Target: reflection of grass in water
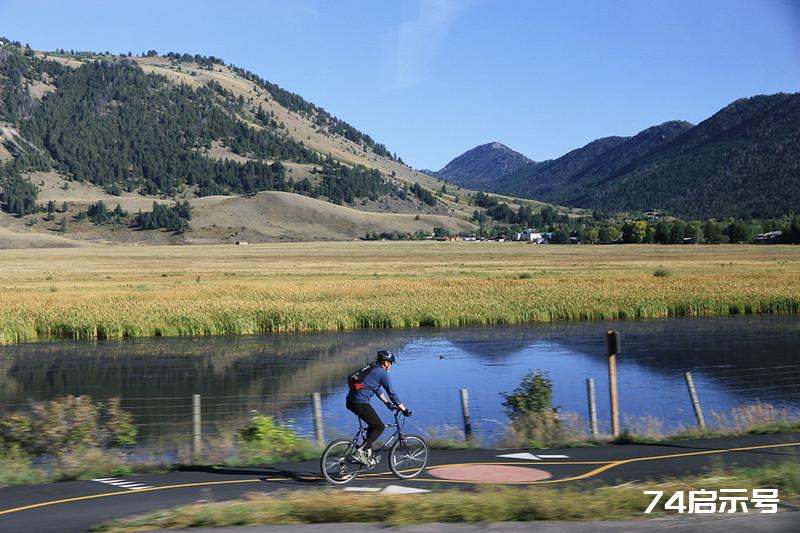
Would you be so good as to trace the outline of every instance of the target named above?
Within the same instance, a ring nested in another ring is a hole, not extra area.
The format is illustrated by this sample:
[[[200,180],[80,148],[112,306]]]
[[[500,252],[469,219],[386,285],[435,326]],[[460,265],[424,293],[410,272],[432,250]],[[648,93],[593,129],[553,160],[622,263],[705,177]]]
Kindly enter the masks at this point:
[[[11,250],[0,253],[4,266],[0,283],[9,288],[0,302],[0,344],[51,338],[83,339],[191,335],[218,335],[397,327],[482,325],[573,320],[800,312],[800,263],[790,247],[700,246],[537,247],[514,244],[503,245],[420,243],[303,243],[234,249],[230,247],[182,247],[150,249],[107,249],[100,253],[78,250],[38,251],[23,255]],[[651,274],[661,264],[673,275],[656,278]],[[57,283],[46,279],[56,267],[61,274]],[[160,277],[165,270],[176,274]]]
[[[782,501],[795,499],[800,493],[800,463],[791,460],[780,463],[754,468],[716,470],[702,476],[688,476],[656,483],[629,483],[617,486],[569,486],[517,488],[484,488],[474,491],[441,491],[418,495],[394,495],[390,498],[377,497],[373,494],[361,494],[338,491],[295,491],[266,495],[262,493],[249,495],[246,499],[221,503],[198,504],[160,511],[144,516],[114,521],[101,527],[100,531],[139,531],[145,529],[179,529],[191,527],[221,527],[239,525],[377,521],[394,525],[439,522],[498,522],[544,520],[603,520],[641,517],[653,497],[642,493],[646,490],[660,490],[666,494],[654,511],[654,517],[664,516],[663,504],[675,491],[716,490],[727,488],[777,488]],[[753,512],[752,502],[747,507]]]
[[[638,416],[624,416],[621,435],[615,439],[608,435],[601,434],[598,439],[591,438],[588,429],[589,423],[575,412],[560,412],[556,420],[543,425],[540,421],[530,420],[536,431],[523,431],[527,428],[514,428],[510,424],[500,441],[500,446],[510,448],[573,447],[592,446],[609,442],[624,443],[653,443],[680,440],[800,431],[800,414],[790,409],[776,407],[764,402],[758,402],[732,407],[728,413],[711,412],[712,423],[707,423],[706,429],[701,429],[696,426],[681,426],[673,430],[666,430],[667,424],[661,419],[652,415]],[[457,447],[457,436],[445,439],[440,448]],[[533,434],[535,438],[526,438],[525,434]]]
[[[23,403],[29,398],[55,396],[69,392],[62,383],[70,383],[72,387],[91,387],[100,398],[126,393],[133,397],[164,396],[162,388],[168,386],[176,406],[163,412],[184,412],[190,416],[190,396],[197,391],[197,375],[214,390],[211,395],[248,395],[249,408],[275,413],[288,408],[303,406],[312,391],[325,391],[334,383],[343,384],[346,375],[363,364],[364,358],[385,347],[385,333],[377,332],[366,340],[363,336],[328,334],[222,337],[202,339],[199,343],[188,339],[172,339],[114,342],[24,344],[4,348],[0,363],[0,403]],[[153,401],[125,400],[126,405],[143,417],[158,413],[152,409]],[[203,398],[204,416],[213,415],[214,404],[226,401]],[[141,368],[160,368],[153,379],[143,379]],[[40,371],[42,367],[56,368],[62,377],[53,382],[51,375]],[[147,422],[165,422],[164,418],[155,417]],[[224,378],[231,375],[240,376],[236,381]],[[62,360],[69,360],[70,364],[61,366]]]
[[[623,426],[623,432],[617,442],[655,442],[671,440],[735,436],[747,434],[759,434],[800,431],[800,414],[786,408],[780,408],[764,402],[757,402],[731,408],[728,413],[715,411],[711,412],[712,422],[704,429],[694,426],[683,426],[669,433],[664,431],[665,426],[662,420],[652,416],[626,417]]]
[[[476,449],[485,448],[488,446],[479,435],[473,435],[471,439],[467,439],[463,430],[455,425],[445,424],[439,427],[429,427],[425,428],[422,434],[431,449],[457,450],[460,449]]]

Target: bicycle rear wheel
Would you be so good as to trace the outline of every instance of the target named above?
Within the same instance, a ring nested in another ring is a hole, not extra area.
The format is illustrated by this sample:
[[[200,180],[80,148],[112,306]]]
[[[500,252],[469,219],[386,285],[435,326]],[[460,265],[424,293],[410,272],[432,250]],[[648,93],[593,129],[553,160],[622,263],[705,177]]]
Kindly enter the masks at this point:
[[[337,485],[346,484],[357,476],[363,465],[352,459],[352,453],[355,447],[351,440],[343,439],[331,442],[323,453],[320,460],[321,472],[324,478],[330,483]]]
[[[415,477],[422,473],[427,465],[429,457],[429,447],[423,438],[416,435],[404,435],[390,448],[389,461],[389,465],[393,474],[399,478],[404,479],[410,479]]]

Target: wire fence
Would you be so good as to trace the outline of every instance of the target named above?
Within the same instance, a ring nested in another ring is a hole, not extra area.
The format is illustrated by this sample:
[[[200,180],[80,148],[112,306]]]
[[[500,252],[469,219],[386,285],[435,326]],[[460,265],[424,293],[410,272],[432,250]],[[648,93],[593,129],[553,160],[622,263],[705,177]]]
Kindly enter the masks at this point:
[[[125,396],[120,398],[120,407],[131,414],[138,430],[137,447],[198,454],[201,448],[211,448],[225,442],[233,442],[239,429],[249,424],[256,415],[271,416],[277,423],[289,425],[300,436],[314,441],[352,434],[356,426],[355,417],[346,411],[337,394],[319,393],[323,401],[315,403],[310,393],[274,393],[266,394],[196,394],[145,396]],[[448,439],[466,439],[475,434],[486,442],[490,442],[507,432],[509,420],[497,412],[496,402],[489,403],[476,391],[466,391],[467,401],[463,402],[461,390],[440,388],[428,391],[426,404],[436,408],[427,410],[424,425],[411,418],[411,427],[418,432]],[[703,375],[690,405],[691,387],[685,393],[686,405],[679,408],[696,418],[698,425],[702,425],[703,399],[704,388],[715,382],[724,382],[727,390],[744,393],[761,392],[779,392],[783,398],[800,398],[800,364],[743,368],[712,366],[694,368]],[[581,418],[587,433],[608,434],[610,421],[605,418],[592,422],[590,412],[598,413],[597,405],[591,409],[591,397],[584,396]],[[34,402],[0,403],[0,418],[10,413],[29,410]],[[106,401],[110,398],[92,398],[96,401]],[[673,404],[661,409],[677,409]],[[596,394],[608,394],[599,388]],[[601,396],[600,401],[605,406],[606,399]],[[653,409],[655,416],[663,414]]]

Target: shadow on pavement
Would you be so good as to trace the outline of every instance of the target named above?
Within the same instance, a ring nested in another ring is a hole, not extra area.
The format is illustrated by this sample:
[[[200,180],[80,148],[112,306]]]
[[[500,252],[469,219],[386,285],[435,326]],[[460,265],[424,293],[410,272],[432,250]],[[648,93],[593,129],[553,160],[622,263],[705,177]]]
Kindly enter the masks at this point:
[[[189,465],[178,468],[179,471],[186,471],[201,472],[220,475],[247,475],[258,476],[265,481],[292,481],[302,483],[326,484],[326,482],[318,472],[312,472],[294,471],[272,466],[244,467],[226,467],[206,466]]]

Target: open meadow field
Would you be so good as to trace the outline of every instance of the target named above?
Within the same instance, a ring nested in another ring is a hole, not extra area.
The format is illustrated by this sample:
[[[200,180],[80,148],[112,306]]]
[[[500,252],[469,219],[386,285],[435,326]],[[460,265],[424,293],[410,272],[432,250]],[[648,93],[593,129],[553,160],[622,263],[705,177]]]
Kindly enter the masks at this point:
[[[800,312],[800,248],[791,246],[534,246],[515,243],[416,242],[335,242],[327,243],[289,243],[241,246],[104,247],[0,251],[0,343],[12,343],[56,338],[73,339],[138,337],[162,335],[207,335],[347,329],[369,327],[450,326],[560,320]]]

